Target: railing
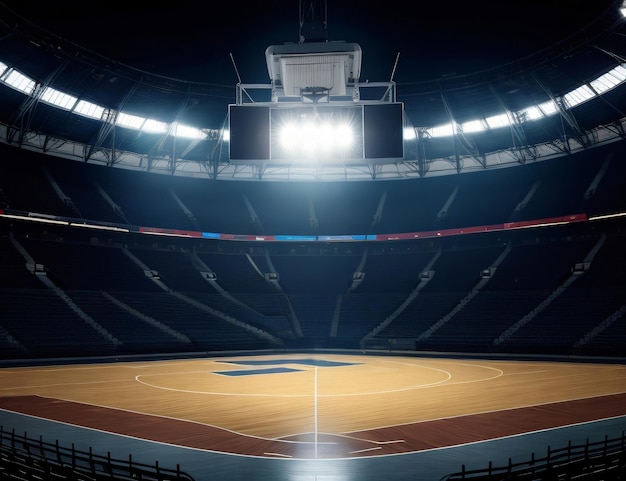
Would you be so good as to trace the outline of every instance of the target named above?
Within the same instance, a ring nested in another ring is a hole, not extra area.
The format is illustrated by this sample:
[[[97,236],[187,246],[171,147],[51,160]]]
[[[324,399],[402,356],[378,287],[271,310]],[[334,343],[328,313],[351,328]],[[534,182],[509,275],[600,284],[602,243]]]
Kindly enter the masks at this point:
[[[591,443],[587,440],[584,444],[576,445],[569,443],[567,447],[555,449],[548,448],[546,457],[536,458],[534,452],[529,460],[512,464],[510,457],[507,466],[494,467],[490,461],[487,468],[476,470],[466,470],[464,464],[461,471],[443,477],[442,481],[468,480],[475,481],[502,481],[506,480],[527,481],[552,480],[567,481],[571,480],[584,481],[596,481],[612,479],[626,479],[626,431],[622,431],[622,437],[611,439],[605,436],[605,440]]]
[[[102,481],[106,480],[135,481],[194,481],[190,475],[180,470],[180,466],[176,464],[176,469],[162,468],[157,460],[153,465],[135,462],[130,454],[127,460],[112,458],[109,452],[106,456],[94,454],[91,447],[86,451],[77,450],[72,443],[71,448],[60,446],[58,440],[54,443],[44,442],[41,437],[37,439],[28,437],[26,432],[22,435],[16,433],[15,430],[9,431],[0,426],[0,479],[30,480],[55,479],[59,481]]]

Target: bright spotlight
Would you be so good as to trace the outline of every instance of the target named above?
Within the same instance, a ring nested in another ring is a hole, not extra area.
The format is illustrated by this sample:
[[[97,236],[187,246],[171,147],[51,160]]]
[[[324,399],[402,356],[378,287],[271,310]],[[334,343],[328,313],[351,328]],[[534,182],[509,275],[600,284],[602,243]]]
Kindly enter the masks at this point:
[[[347,124],[340,124],[334,131],[335,142],[342,148],[348,148],[352,147],[354,140],[355,135],[353,129]]]
[[[287,151],[293,151],[296,147],[300,141],[300,132],[296,125],[289,123],[281,128],[279,134],[279,138],[280,146]]]
[[[416,139],[417,137],[416,133],[414,128],[410,127],[404,127],[403,130],[403,139],[406,141],[411,141]]]
[[[353,146],[354,132],[348,123],[337,124],[330,121],[322,121],[317,123],[313,120],[308,120],[302,123],[289,122],[281,127],[278,136],[282,154],[297,157],[304,156],[308,158],[321,155],[336,155],[340,156]]]
[[[349,159],[362,159],[362,143],[357,140],[361,121],[360,110],[353,107],[349,109],[340,109],[320,108],[316,110],[295,108],[280,110],[273,110],[272,121],[272,159],[277,160],[298,162],[304,160],[325,162]]]

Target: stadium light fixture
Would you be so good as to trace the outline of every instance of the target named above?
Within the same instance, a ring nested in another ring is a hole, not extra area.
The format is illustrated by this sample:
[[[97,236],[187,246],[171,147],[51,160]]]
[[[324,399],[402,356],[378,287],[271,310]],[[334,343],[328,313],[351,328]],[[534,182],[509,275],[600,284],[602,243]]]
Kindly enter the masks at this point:
[[[327,108],[312,110],[305,108],[273,111],[273,125],[271,134],[272,142],[272,158],[276,160],[311,161],[319,161],[323,162],[338,159],[362,158],[362,147],[358,132],[361,121],[357,111]]]

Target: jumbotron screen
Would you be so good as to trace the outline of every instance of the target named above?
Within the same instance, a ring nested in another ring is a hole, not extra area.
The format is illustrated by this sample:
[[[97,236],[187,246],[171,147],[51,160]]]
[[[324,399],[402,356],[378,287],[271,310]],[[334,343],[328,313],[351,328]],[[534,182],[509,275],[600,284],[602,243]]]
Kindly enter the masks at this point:
[[[229,105],[229,157],[232,162],[250,163],[256,162],[284,164],[289,163],[382,163],[402,160],[404,155],[403,128],[403,105],[399,103],[374,103],[370,104],[334,104]]]

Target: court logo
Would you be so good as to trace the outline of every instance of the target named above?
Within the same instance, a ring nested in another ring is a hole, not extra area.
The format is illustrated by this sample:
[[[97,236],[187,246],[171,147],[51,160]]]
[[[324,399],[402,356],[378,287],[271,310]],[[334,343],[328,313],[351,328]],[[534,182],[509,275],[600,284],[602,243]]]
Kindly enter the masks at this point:
[[[217,361],[222,363],[239,365],[249,367],[235,370],[223,371],[214,371],[215,374],[230,376],[243,376],[269,374],[275,374],[304,371],[304,368],[300,369],[291,366],[323,367],[326,368],[348,366],[362,364],[356,363],[332,361],[316,359],[304,359],[289,359],[291,360],[279,359],[251,360],[227,360]]]

